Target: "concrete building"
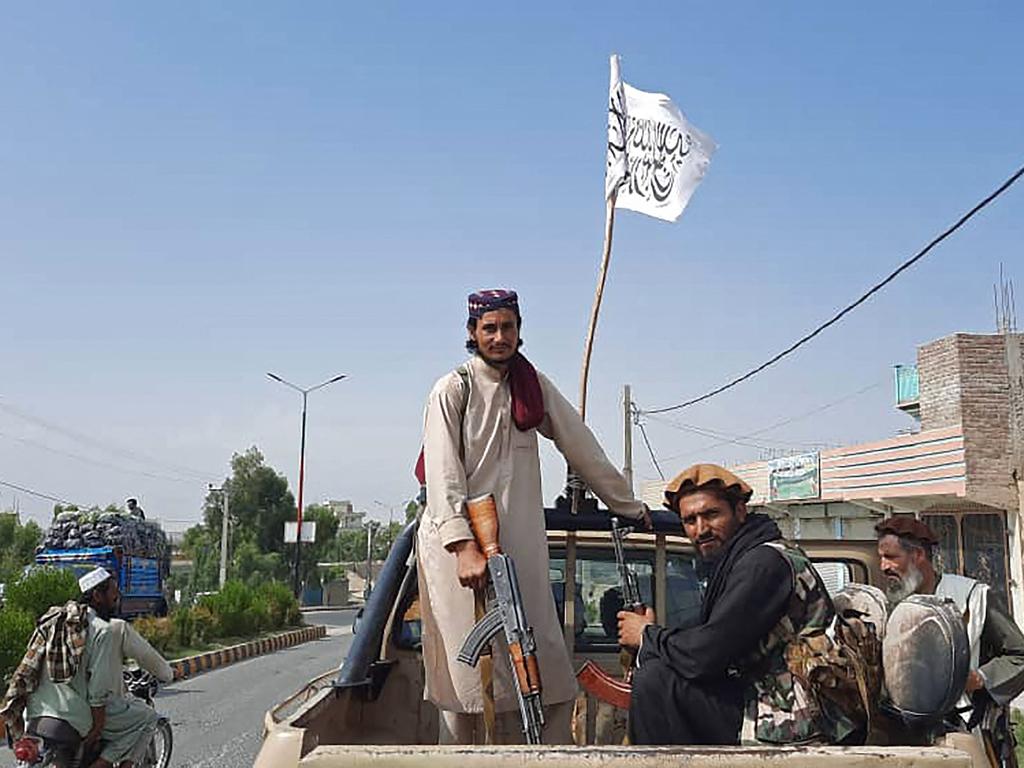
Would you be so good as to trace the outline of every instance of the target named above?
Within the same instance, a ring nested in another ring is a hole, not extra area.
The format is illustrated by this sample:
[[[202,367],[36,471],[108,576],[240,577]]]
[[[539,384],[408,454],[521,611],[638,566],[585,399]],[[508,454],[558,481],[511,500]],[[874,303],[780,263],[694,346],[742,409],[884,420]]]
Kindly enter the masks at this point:
[[[1021,496],[1024,485],[1024,334],[1008,333],[986,335],[958,333],[919,347],[916,366],[896,366],[896,406],[913,416],[920,427],[913,433],[847,447],[731,467],[754,488],[753,506],[775,517],[789,538],[873,539],[876,520],[889,515],[915,515],[928,523],[942,539],[937,555],[944,570],[988,582],[1019,621],[1024,615],[1024,568],[1021,563],[1024,534],[1021,519]],[[660,504],[661,483],[645,486],[644,500]]]
[[[339,530],[345,530],[362,529],[365,512],[356,512],[351,501],[347,500],[327,500],[324,503],[332,512],[339,521]]]

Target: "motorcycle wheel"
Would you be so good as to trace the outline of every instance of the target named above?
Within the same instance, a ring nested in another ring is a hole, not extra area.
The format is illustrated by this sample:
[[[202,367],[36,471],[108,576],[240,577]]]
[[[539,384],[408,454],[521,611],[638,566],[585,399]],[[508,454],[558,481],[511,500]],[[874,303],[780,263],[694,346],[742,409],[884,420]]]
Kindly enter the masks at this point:
[[[173,735],[170,722],[162,717],[158,722],[156,730],[151,740],[147,753],[147,768],[168,768],[171,756],[173,744]]]

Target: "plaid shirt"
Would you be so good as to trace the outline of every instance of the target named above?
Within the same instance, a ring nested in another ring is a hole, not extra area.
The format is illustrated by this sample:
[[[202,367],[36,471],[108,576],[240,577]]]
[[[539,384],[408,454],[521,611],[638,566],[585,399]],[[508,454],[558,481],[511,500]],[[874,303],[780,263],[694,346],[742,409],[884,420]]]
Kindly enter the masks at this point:
[[[54,683],[68,683],[76,673],[86,646],[88,622],[87,607],[72,601],[63,606],[52,606],[39,620],[36,628],[30,638],[25,655],[13,674],[0,709],[0,719],[6,720],[13,735],[18,738],[24,731],[23,713],[29,697],[37,689],[44,661],[50,678]]]

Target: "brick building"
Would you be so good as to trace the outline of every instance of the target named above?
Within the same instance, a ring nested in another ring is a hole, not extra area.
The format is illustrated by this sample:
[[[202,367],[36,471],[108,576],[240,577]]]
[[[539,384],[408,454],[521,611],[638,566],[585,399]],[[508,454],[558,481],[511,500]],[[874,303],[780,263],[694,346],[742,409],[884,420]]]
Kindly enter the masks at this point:
[[[1021,521],[1021,493],[1024,475],[1024,334],[1009,333],[985,335],[957,333],[919,347],[916,366],[896,366],[896,405],[917,419],[919,428],[911,434],[821,452],[741,465],[731,468],[754,488],[753,505],[777,519],[787,536],[797,538],[873,539],[876,520],[889,515],[915,515],[928,522],[942,539],[937,558],[946,571],[970,576],[989,583],[1019,620],[1024,614],[1024,526]],[[649,504],[660,496],[661,483],[644,487]]]

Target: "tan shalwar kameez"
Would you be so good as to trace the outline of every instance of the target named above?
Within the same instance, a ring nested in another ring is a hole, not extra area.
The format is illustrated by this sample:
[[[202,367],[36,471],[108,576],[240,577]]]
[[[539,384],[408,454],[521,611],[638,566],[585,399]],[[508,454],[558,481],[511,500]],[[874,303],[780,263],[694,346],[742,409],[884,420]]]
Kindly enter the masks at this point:
[[[106,720],[101,735],[103,747],[101,756],[116,766],[127,760],[137,764],[144,755],[157,724],[158,716],[154,709],[129,695],[125,689],[123,675],[125,658],[133,658],[141,667],[165,683],[173,680],[173,670],[163,658],[129,623],[117,618],[106,621],[90,609],[90,644],[86,647],[90,657],[88,692],[90,706],[106,705]]]
[[[449,713],[479,713],[484,710],[479,670],[456,661],[457,652],[474,624],[474,598],[472,590],[459,586],[455,556],[444,547],[473,537],[464,508],[466,499],[493,492],[498,506],[501,548],[514,559],[527,617],[534,629],[546,707],[575,699],[575,679],[551,591],[537,440],[537,431],[555,442],[556,447],[612,512],[630,518],[640,518],[642,509],[620,472],[612,465],[579,414],[543,374],[539,374],[546,416],[538,429],[522,432],[512,421],[510,390],[505,375],[475,355],[466,365],[468,382],[456,370],[441,378],[433,388],[426,407],[424,441],[427,505],[417,534],[419,588],[423,627],[423,655],[425,667],[425,698]],[[496,712],[519,712],[502,634],[495,646],[494,683]]]

